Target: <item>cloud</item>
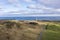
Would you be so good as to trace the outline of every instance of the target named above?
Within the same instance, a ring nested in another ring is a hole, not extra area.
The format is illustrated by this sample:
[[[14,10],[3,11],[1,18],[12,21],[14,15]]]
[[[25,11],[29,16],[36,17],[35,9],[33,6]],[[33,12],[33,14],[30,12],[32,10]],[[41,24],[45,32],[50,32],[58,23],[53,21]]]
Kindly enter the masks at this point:
[[[60,0],[38,0],[38,2],[46,6],[56,8],[60,8]]]
[[[32,2],[32,0],[23,0],[26,2]]]
[[[8,1],[10,4],[20,8],[21,6],[20,2],[18,1],[20,0],[8,0]]]
[[[60,9],[51,7],[46,6],[39,3],[40,4],[32,4],[28,6],[28,8],[33,10],[33,9],[37,11],[37,14],[40,13],[44,14],[43,13],[47,14],[45,13],[50,14],[56,14],[60,15]],[[40,12],[39,13],[39,11],[40,11]]]
[[[5,16],[14,16],[15,15],[16,16],[16,15],[19,16],[19,15],[21,16],[21,15],[24,15],[25,16],[26,15],[26,16],[29,16],[29,15],[35,15],[35,16],[37,15],[38,16],[40,15],[40,16],[43,15],[44,16],[44,15],[47,16],[50,15],[50,16],[53,15],[54,16],[55,15],[56,16],[56,15],[60,15],[60,9],[59,8],[58,9],[56,7],[53,6],[53,4],[59,6],[57,5],[59,3],[58,0],[56,0],[54,1],[54,0],[52,1],[52,0],[49,0],[47,1],[47,0],[39,0],[37,1],[37,0],[8,0],[7,3],[4,3],[4,2],[0,2],[0,8],[3,8],[0,10],[1,15],[5,15]],[[56,2],[56,4],[54,4]],[[4,4],[3,6],[2,4]],[[37,2],[38,2],[38,3]],[[58,2],[58,3],[57,3]],[[47,6],[46,6],[47,5]]]
[[[36,3],[36,1],[34,0],[23,0],[24,2],[31,3]]]
[[[36,9],[37,8],[35,4],[31,4],[27,6],[27,8],[32,9]]]

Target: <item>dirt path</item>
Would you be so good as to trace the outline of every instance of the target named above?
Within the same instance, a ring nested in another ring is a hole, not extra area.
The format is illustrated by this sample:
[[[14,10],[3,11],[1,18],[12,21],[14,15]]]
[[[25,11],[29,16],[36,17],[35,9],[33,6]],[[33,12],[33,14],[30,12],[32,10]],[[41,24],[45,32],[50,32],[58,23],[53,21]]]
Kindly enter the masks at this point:
[[[38,40],[42,40],[43,31],[45,30],[45,27],[41,27],[41,31],[37,39]]]

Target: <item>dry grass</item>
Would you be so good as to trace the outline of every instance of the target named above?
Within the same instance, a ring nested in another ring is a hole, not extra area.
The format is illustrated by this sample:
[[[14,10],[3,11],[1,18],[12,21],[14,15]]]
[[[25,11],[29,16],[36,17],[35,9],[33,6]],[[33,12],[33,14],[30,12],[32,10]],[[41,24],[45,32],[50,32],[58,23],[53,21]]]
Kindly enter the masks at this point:
[[[39,24],[37,25],[26,24],[26,22],[22,21],[10,20],[5,21],[3,20],[0,24],[0,40],[37,40],[37,38],[40,32],[41,26]],[[4,21],[4,22],[3,23],[3,21]],[[8,23],[7,24],[7,22],[8,22]],[[12,24],[13,24],[13,25],[12,26]]]

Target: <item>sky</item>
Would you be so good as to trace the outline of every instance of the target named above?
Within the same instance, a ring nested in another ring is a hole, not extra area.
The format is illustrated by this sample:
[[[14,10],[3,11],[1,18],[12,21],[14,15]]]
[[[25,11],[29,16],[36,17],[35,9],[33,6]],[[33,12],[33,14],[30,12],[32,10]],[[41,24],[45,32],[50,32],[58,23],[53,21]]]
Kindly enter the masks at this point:
[[[20,16],[18,17],[23,16],[60,16],[60,0],[0,0],[0,17],[13,17]]]

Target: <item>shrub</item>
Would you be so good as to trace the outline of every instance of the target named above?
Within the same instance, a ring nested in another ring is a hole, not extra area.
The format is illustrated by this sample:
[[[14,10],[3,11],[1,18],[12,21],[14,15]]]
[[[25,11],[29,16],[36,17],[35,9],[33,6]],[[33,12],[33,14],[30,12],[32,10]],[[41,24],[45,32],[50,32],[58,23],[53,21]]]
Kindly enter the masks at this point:
[[[34,22],[29,22],[29,24],[34,25],[38,25],[38,23]]]

